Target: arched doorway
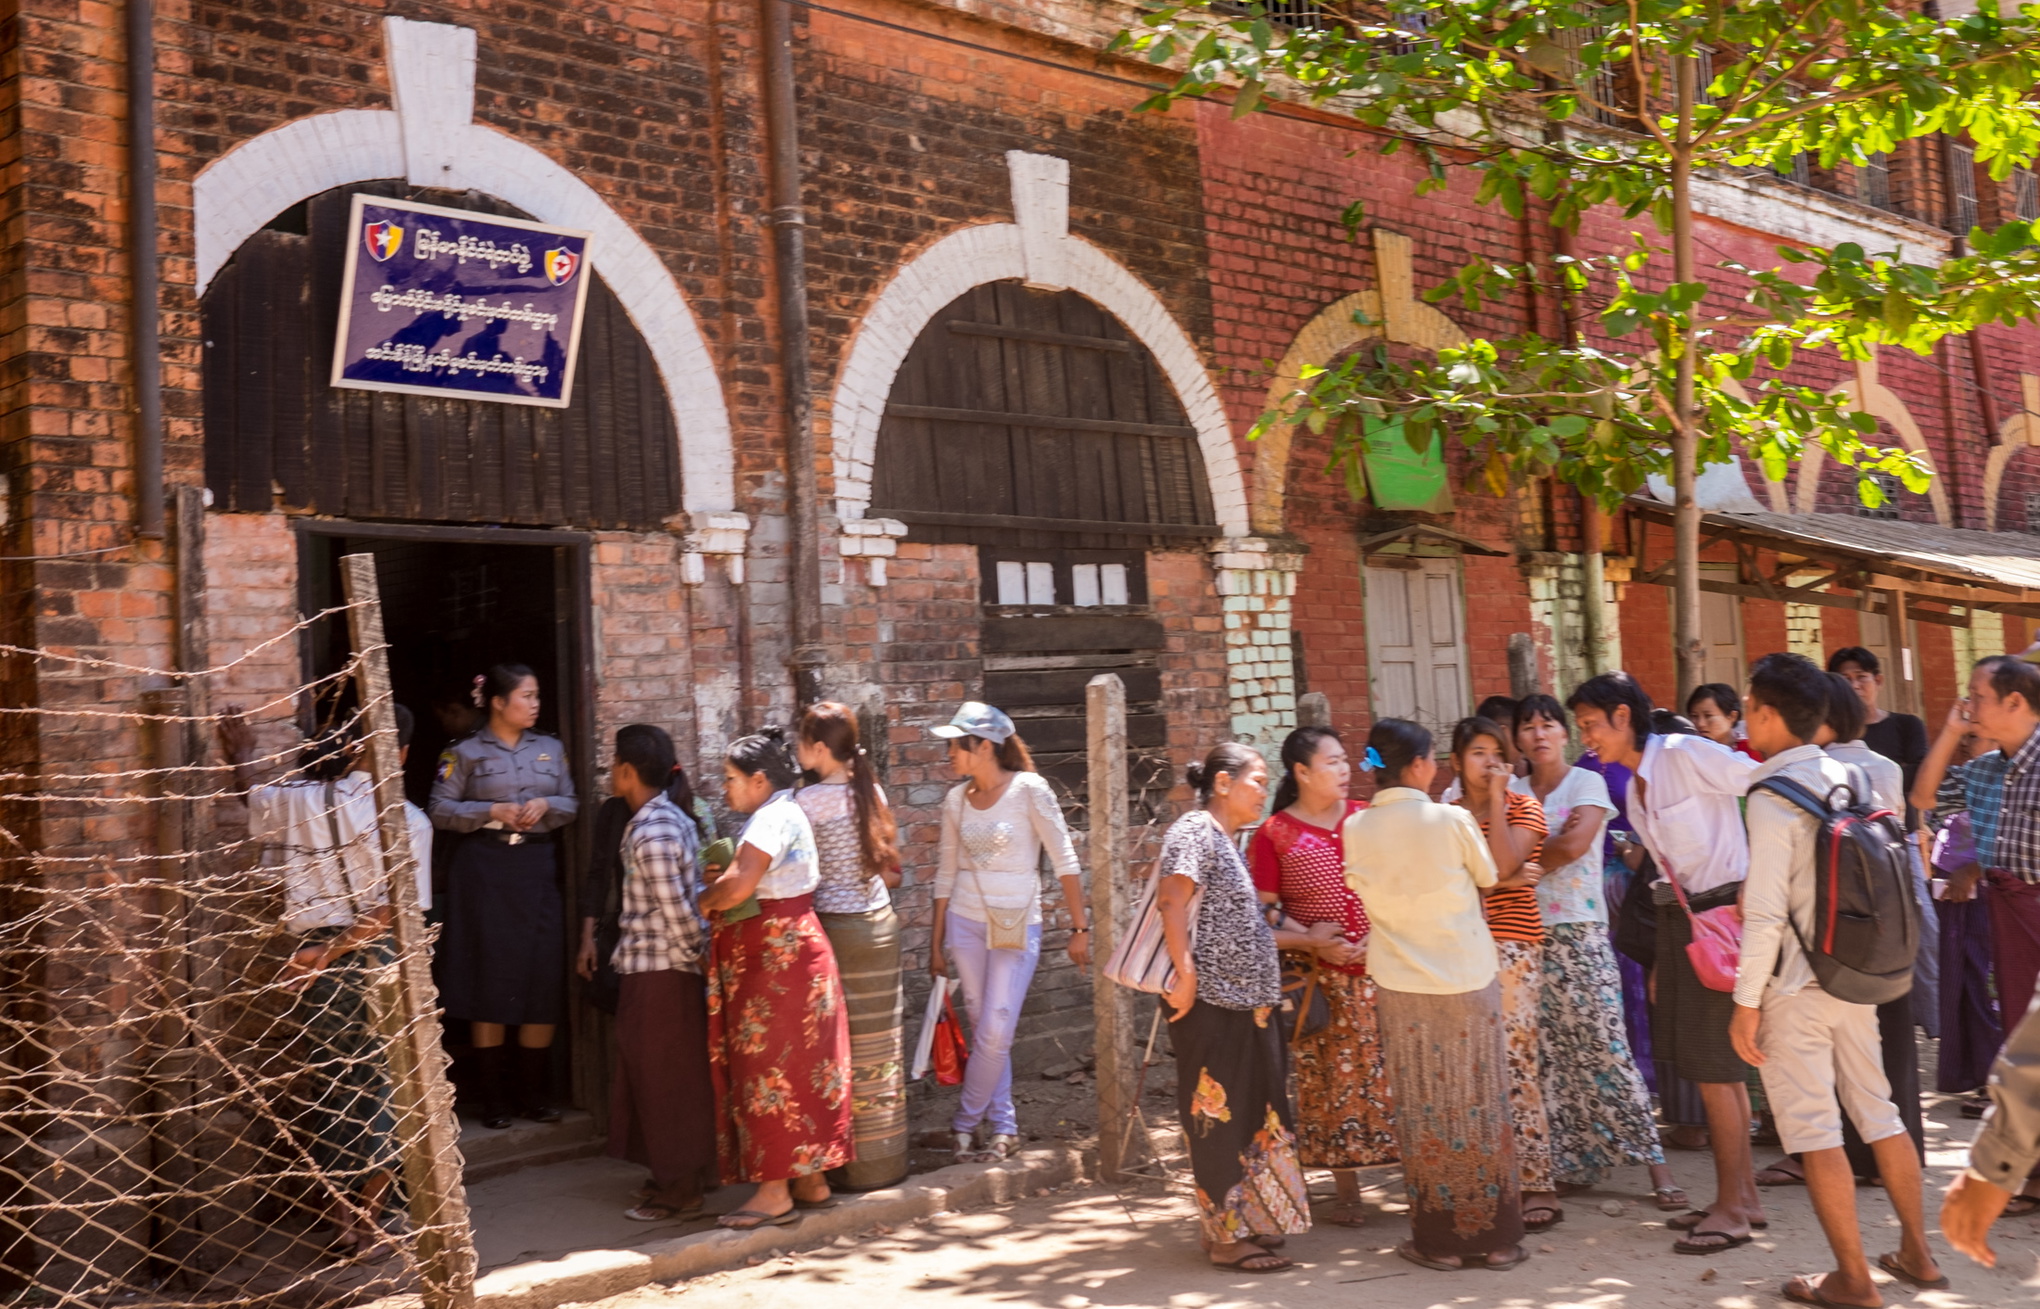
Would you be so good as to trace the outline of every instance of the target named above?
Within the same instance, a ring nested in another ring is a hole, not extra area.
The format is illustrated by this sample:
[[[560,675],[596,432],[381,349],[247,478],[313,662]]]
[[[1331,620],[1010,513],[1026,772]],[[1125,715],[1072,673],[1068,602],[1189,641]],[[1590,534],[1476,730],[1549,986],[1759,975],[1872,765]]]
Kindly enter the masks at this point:
[[[876,440],[871,514],[907,523],[910,541],[976,546],[981,587],[983,696],[1014,715],[1045,772],[1073,786],[1082,776],[1085,683],[1100,672],[1119,673],[1129,690],[1129,742],[1153,778],[1166,767],[1167,724],[1158,656],[1169,636],[1150,599],[1148,565],[1150,551],[1197,549],[1219,534],[1196,432],[1150,350],[1111,314],[1078,292],[1034,290],[1015,280],[977,285],[936,313],[919,334],[894,380]]]
[[[489,194],[425,189],[388,179],[337,186],[290,207],[245,239],[208,285],[202,301],[205,474],[215,513],[264,522],[295,544],[297,612],[314,615],[339,604],[338,559],[364,552],[377,558],[393,690],[418,723],[405,780],[409,799],[426,803],[439,750],[474,725],[463,717],[472,677],[494,662],[524,663],[539,675],[544,705],[538,727],[565,741],[576,787],[584,797],[597,790],[592,745],[596,669],[590,626],[593,531],[664,533],[684,502],[675,413],[652,351],[609,286],[591,271],[574,389],[566,409],[334,388],[329,382],[353,196],[362,193],[487,214],[527,217]],[[578,1104],[600,1106],[607,1062],[600,1023],[589,1006],[578,1005],[559,1050],[556,1082],[573,1085]],[[326,619],[305,634],[300,682],[310,684],[343,668],[348,651],[345,625]],[[568,922],[573,923],[582,843],[569,827],[562,843]],[[441,880],[452,853],[443,834],[432,863]],[[265,631],[286,628],[295,613],[253,618]],[[465,1025],[449,1023],[448,1040],[458,1053]],[[485,1164],[494,1138],[477,1142]],[[562,1130],[587,1132],[585,1116]]]

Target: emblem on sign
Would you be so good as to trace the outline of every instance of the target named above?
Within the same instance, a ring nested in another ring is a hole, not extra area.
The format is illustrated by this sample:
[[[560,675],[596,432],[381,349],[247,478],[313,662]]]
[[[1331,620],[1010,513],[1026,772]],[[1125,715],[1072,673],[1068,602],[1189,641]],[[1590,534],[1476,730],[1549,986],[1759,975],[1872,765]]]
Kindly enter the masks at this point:
[[[544,269],[549,282],[555,286],[563,285],[572,279],[579,267],[580,255],[564,247],[547,250],[544,257]]]
[[[377,262],[385,262],[396,254],[402,243],[403,229],[394,223],[386,221],[369,223],[364,229],[364,238],[369,253]]]

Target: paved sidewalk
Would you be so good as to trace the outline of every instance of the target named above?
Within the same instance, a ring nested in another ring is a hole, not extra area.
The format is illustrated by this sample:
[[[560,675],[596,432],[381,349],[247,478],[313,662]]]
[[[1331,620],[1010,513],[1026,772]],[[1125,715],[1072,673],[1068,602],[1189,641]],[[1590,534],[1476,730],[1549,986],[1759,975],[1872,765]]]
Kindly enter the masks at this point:
[[[738,1207],[751,1191],[747,1186],[724,1187],[711,1196],[710,1211],[699,1218],[643,1225],[623,1218],[631,1190],[643,1182],[643,1168],[599,1156],[528,1169],[474,1183],[467,1190],[481,1271],[477,1289],[478,1309],[549,1309],[565,1303],[600,1299],[652,1283],[700,1276],[795,1250],[826,1245],[848,1235],[880,1228],[895,1229],[951,1211],[1007,1203],[1080,1177],[1082,1156],[1070,1147],[1028,1151],[1004,1164],[957,1165],[914,1176],[896,1188],[842,1197],[834,1208],[804,1213],[797,1224],[737,1233],[716,1228],[713,1214]]]

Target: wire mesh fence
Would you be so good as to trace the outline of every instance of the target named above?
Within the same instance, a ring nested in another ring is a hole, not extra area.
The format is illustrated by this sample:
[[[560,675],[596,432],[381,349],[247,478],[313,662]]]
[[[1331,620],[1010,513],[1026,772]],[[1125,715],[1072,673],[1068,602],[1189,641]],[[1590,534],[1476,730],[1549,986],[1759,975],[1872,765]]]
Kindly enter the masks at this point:
[[[373,568],[358,556],[345,562],[349,603],[270,636],[230,663],[194,672],[129,665],[79,654],[0,646],[0,659],[38,663],[39,704],[6,706],[0,731],[72,747],[34,751],[43,763],[0,770],[0,1298],[17,1305],[328,1305],[406,1292],[435,1307],[471,1301],[475,1259],[459,1179],[457,1136],[398,777],[396,741]],[[237,668],[296,643],[320,623],[347,623],[353,654],[340,673],[235,706]]]

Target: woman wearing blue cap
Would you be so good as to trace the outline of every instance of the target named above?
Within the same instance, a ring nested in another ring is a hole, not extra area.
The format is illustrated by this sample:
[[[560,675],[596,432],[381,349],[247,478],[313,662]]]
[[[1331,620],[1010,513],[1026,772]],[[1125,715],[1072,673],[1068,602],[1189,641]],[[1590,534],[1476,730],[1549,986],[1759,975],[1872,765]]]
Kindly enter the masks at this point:
[[[994,1161],[1009,1157],[1018,1139],[1012,1092],[1011,1051],[1021,1009],[1039,959],[1042,930],[1040,859],[1045,850],[1059,879],[1072,927],[1068,956],[1080,967],[1088,967],[1090,936],[1079,863],[1056,797],[1039,774],[1011,718],[993,706],[970,701],[933,734],[948,739],[950,765],[964,782],[950,791],[943,804],[930,956],[931,973],[942,978],[953,959],[972,1023],[972,1049],[953,1126],[957,1161]],[[980,1149],[974,1135],[988,1125],[989,1138]]]

